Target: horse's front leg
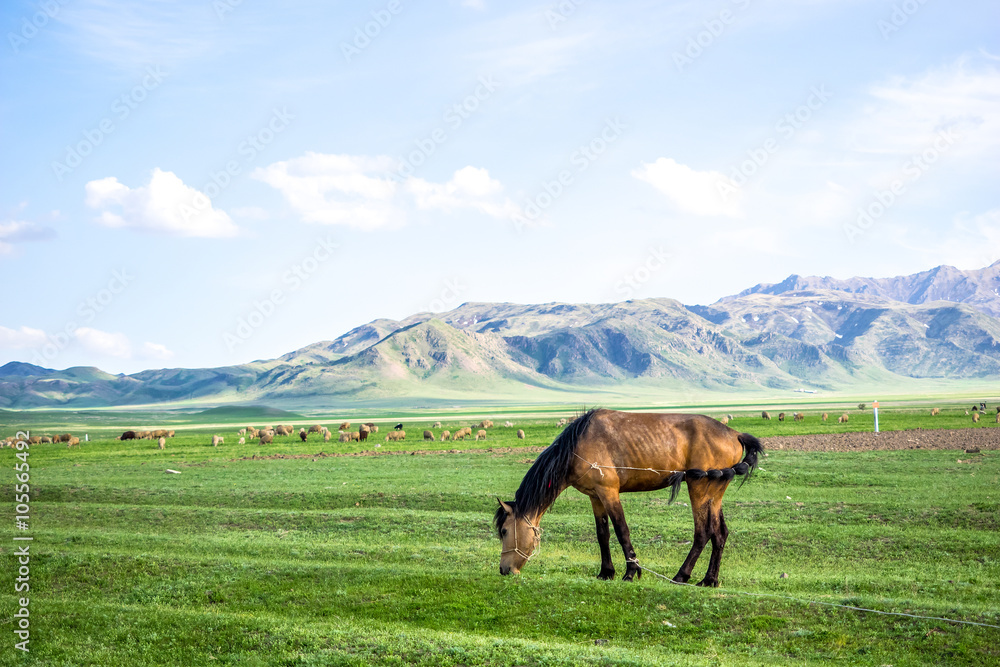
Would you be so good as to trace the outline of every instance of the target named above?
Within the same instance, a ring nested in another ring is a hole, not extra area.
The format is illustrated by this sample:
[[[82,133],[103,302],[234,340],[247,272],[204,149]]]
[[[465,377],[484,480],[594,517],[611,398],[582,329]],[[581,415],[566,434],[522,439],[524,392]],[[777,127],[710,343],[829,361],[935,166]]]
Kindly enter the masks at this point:
[[[608,522],[608,514],[601,501],[597,498],[592,497],[591,500],[595,519],[597,539],[599,544],[601,556],[601,569],[598,575],[598,579],[607,580],[613,579],[615,574],[615,568],[612,561],[609,543],[610,533]]]
[[[641,578],[642,572],[638,564],[638,560],[630,539],[630,533],[619,498],[616,493],[613,498],[606,499],[604,505],[613,525],[624,554],[627,566],[626,572],[622,579],[624,581],[630,581]]]

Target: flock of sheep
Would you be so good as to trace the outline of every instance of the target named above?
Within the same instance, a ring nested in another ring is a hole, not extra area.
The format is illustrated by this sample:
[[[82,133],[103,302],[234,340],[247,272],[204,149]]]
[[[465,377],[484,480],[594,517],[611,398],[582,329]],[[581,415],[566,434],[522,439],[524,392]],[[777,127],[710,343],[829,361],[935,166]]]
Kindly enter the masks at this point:
[[[293,425],[270,425],[259,428],[248,426],[237,431],[239,438],[238,444],[245,444],[248,437],[257,440],[259,445],[272,444],[276,436],[289,436],[296,432]],[[360,424],[357,430],[353,430],[350,422],[344,421],[338,428],[338,441],[342,443],[367,441],[371,435],[379,432],[379,427],[371,422]],[[487,419],[468,427],[464,427],[454,432],[442,430],[440,434],[440,441],[455,441],[473,437],[473,429],[477,429],[474,436],[477,441],[487,439],[487,429],[494,427],[494,421]],[[303,442],[307,441],[311,434],[318,434],[326,443],[332,439],[332,431],[319,423],[307,428],[299,428],[298,435]],[[406,440],[406,433],[402,423],[397,423],[394,428],[385,435],[384,442],[394,442]],[[423,440],[434,441],[438,439],[432,430],[423,430]],[[213,435],[211,441],[213,447],[224,443],[224,437],[220,435]],[[516,436],[520,439],[525,439],[524,431],[518,428]],[[515,425],[508,420],[503,426],[511,428]],[[441,422],[435,422],[432,428],[441,429]],[[565,424],[567,420],[562,420],[561,425]]]
[[[290,436],[296,433],[294,425],[280,424],[260,427],[248,426],[237,431],[239,445],[245,444],[248,438],[258,441],[258,445],[273,444],[275,436]],[[487,440],[487,430],[494,427],[493,420],[485,419],[476,424],[461,428],[453,433],[442,429],[439,437],[431,430],[423,430],[423,441],[457,441],[473,437],[473,429],[477,429],[474,435],[476,441]],[[367,441],[370,436],[379,431],[379,427],[371,422],[360,424],[356,430],[352,430],[350,421],[343,421],[338,428],[338,441],[342,443]],[[144,439],[157,440],[160,449],[165,449],[167,439],[175,436],[175,430],[159,429],[155,430],[129,430],[114,439],[122,441]],[[70,433],[55,435],[31,435],[28,439],[29,444],[67,443],[67,447],[79,446],[81,440]],[[332,438],[332,431],[325,426],[316,423],[307,429],[303,427],[298,430],[298,436],[304,443],[313,433],[328,443]],[[384,438],[385,442],[405,441],[406,433],[402,423],[398,423]],[[978,423],[987,409],[987,403],[983,402],[964,412],[971,416],[973,422]],[[777,420],[783,422],[790,416],[793,421],[804,421],[805,415],[800,412],[779,412]],[[12,447],[16,440],[14,435],[0,440],[0,447]],[[214,434],[210,440],[213,447],[224,443],[224,436]],[[836,419],[839,424],[849,422],[849,414],[845,412]],[[719,418],[720,423],[726,424],[735,417],[731,413]],[[569,420],[563,417],[555,425],[562,427],[568,424]],[[1000,406],[996,406],[995,422],[1000,424]],[[516,433],[518,439],[525,440],[525,432],[519,428]],[[761,416],[764,420],[773,419],[768,411],[762,411]],[[940,414],[941,409],[936,407],[930,411],[931,417]],[[825,412],[820,415],[823,422],[829,420],[829,414]],[[514,423],[507,421],[502,425],[506,428],[514,428]],[[441,429],[441,422],[435,422],[432,428]],[[866,406],[862,402],[857,408],[864,410]]]
[[[78,446],[80,442],[79,438],[68,433],[52,436],[48,435],[36,436],[29,436],[27,440],[30,445],[38,444],[67,443],[67,447]],[[13,447],[17,439],[15,436],[8,436],[0,442],[0,446],[5,447]]]

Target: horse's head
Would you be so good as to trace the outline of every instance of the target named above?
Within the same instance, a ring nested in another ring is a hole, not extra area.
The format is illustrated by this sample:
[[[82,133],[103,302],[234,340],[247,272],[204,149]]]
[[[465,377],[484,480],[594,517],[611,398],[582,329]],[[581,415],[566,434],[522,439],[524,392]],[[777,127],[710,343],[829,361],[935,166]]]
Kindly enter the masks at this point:
[[[526,518],[516,516],[512,503],[505,503],[498,499],[499,505],[494,518],[494,523],[501,542],[500,574],[505,575],[512,573],[517,575],[520,570],[538,549],[540,538],[540,527]]]

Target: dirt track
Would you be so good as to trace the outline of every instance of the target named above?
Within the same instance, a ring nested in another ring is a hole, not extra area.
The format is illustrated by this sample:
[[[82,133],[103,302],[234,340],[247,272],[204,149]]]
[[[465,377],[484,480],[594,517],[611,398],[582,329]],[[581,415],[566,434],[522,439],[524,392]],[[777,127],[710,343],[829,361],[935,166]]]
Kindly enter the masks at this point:
[[[821,451],[843,452],[850,451],[895,450],[913,449],[960,450],[975,448],[983,450],[1000,450],[1000,429],[986,427],[957,429],[891,431],[878,433],[866,432],[788,436],[761,439],[766,450]]]

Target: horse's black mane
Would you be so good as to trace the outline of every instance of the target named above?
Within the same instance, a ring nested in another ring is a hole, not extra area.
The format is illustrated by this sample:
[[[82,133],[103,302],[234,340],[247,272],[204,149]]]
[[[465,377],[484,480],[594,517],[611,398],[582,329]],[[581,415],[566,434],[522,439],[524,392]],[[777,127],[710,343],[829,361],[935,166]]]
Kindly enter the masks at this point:
[[[522,480],[516,492],[514,501],[507,503],[513,509],[515,517],[532,516],[545,511],[553,504],[561,491],[571,468],[571,463],[579,442],[585,433],[596,410],[592,408],[566,426],[549,447],[542,451]],[[494,523],[498,536],[507,517],[507,511],[501,506],[497,509],[494,519]]]

